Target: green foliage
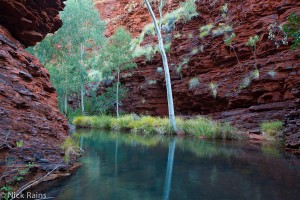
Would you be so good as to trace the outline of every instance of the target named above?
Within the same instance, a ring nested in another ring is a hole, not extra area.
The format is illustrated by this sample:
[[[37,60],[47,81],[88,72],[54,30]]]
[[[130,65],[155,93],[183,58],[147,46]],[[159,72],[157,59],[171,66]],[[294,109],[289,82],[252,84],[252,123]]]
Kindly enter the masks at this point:
[[[13,192],[13,190],[12,186],[11,186],[8,184],[0,188],[0,191],[3,192],[4,192],[4,198],[5,200],[9,200],[10,198],[10,197],[9,193],[12,192]]]
[[[150,85],[154,85],[158,82],[155,80],[148,80],[148,84]]]
[[[204,26],[200,27],[200,38],[203,38],[210,34],[211,30],[214,26],[214,25],[210,23],[211,24],[208,24]]]
[[[103,52],[101,55],[102,62],[105,68],[107,68],[111,70],[114,70],[119,71],[135,67],[135,64],[131,61],[133,60],[131,48],[131,44],[130,43],[132,39],[130,33],[122,27],[119,27],[116,31],[116,33],[108,39],[107,44],[103,50]]]
[[[113,118],[111,121],[111,125],[110,127],[114,130],[119,130],[117,131],[124,130],[128,130],[130,129],[129,124],[130,122],[134,120],[134,119],[133,115],[126,115],[122,116],[118,118]]]
[[[251,82],[252,81],[250,77],[245,77],[242,81],[242,82],[239,87],[239,89],[244,89],[250,86]]]
[[[159,73],[162,73],[163,72],[163,68],[162,67],[158,67],[156,71]]]
[[[197,13],[197,10],[195,4],[195,0],[186,0],[185,2],[181,2],[180,5],[180,6],[182,9],[182,18],[184,22],[187,21],[189,21],[200,14]]]
[[[91,0],[67,0],[65,10],[59,14],[63,22],[63,26],[54,34],[50,34],[41,42],[34,47],[27,50],[39,58],[49,71],[51,76],[51,81],[57,92],[59,103],[59,108],[65,112],[67,112],[67,104],[65,103],[68,96],[79,91],[82,85],[88,82],[88,70],[99,66],[99,53],[98,49],[102,46],[106,40],[105,35],[104,37],[105,24],[100,18],[99,14]]]
[[[169,118],[164,118],[148,116],[143,116],[139,117],[134,115],[125,115],[118,118],[107,116],[83,116],[75,118],[73,122],[76,126],[83,127],[103,128],[108,129],[129,131],[135,134],[173,134],[172,130],[169,124]],[[180,118],[176,118],[176,122],[178,130],[190,135],[199,137],[221,139],[244,139],[244,136],[236,133],[236,129],[228,123],[223,123],[216,121],[211,120],[203,117],[196,117],[198,118],[189,119],[185,120]]]
[[[23,147],[24,142],[22,141],[18,141],[17,140],[16,145],[18,148]]]
[[[296,49],[299,46],[300,42],[300,18],[295,12],[288,17],[288,23],[283,26],[283,29],[286,34],[293,39],[293,43],[291,47],[292,49]]]
[[[193,48],[191,52],[192,55],[196,55],[199,51],[197,48]]]
[[[251,76],[252,79],[256,79],[259,78],[260,74],[258,69],[254,69],[256,70],[252,71]]]
[[[260,125],[260,128],[263,132],[267,134],[267,136],[272,137],[277,136],[275,135],[279,133],[279,132],[283,130],[283,122],[281,121],[270,121],[266,122],[262,122]]]
[[[248,76],[243,79],[241,85],[240,83],[239,89],[244,89],[250,86],[250,85],[252,81],[253,80],[259,78],[260,74],[258,69],[256,69],[251,72],[250,73]]]
[[[277,72],[273,70],[270,70],[267,74],[273,78],[276,76]]]
[[[237,134],[235,129],[227,123],[223,123],[216,121],[211,120],[203,117],[196,117],[198,118],[191,119],[184,121],[183,126],[183,131],[188,134],[195,136],[200,137],[211,139],[242,139],[242,137],[240,137]]]
[[[70,107],[68,105],[68,110],[67,114],[68,112],[67,117],[69,122],[72,122],[74,118],[81,115],[82,114],[80,109],[76,109],[74,110]]]
[[[195,89],[200,86],[200,83],[198,78],[194,77],[195,78],[190,79],[189,84],[189,90]]]
[[[94,90],[92,94],[92,98],[91,102],[92,108],[89,112],[89,114],[109,114],[113,113],[114,110],[116,105],[115,106],[116,98],[116,93],[115,95],[117,84],[116,86],[116,82],[112,87],[107,88],[105,92],[99,96],[96,96],[96,92]],[[121,102],[126,96],[127,90],[123,85],[119,85],[119,92],[118,96],[119,98],[119,102]]]
[[[212,93],[212,95],[215,99],[217,97],[217,93],[218,85],[216,83],[212,82],[210,84],[210,89]]]
[[[156,53],[157,52],[155,48],[154,49],[151,45],[147,45],[143,47],[140,46],[136,47],[133,53],[133,57],[135,58],[143,56],[146,56],[144,57],[148,60],[151,60]]]
[[[64,160],[67,164],[70,160],[70,157],[72,154],[79,155],[81,151],[81,150],[78,144],[78,141],[77,141],[71,137],[69,137],[71,136],[67,137],[61,147],[64,152],[65,152],[64,159]]]
[[[253,47],[255,47],[257,42],[259,41],[259,36],[257,35],[254,36],[249,38],[247,42],[246,41],[246,46]]]
[[[232,41],[235,39],[236,35],[235,33],[232,33],[229,37],[225,38],[225,40],[224,41],[227,46],[231,46],[232,45]]]
[[[226,2],[222,7],[221,5],[220,11],[223,13],[227,13],[228,11],[228,5]]]
[[[212,35],[215,37],[217,37],[224,34],[225,33],[229,33],[233,31],[233,30],[232,26],[224,24],[225,23],[220,23],[217,28],[212,31]]]

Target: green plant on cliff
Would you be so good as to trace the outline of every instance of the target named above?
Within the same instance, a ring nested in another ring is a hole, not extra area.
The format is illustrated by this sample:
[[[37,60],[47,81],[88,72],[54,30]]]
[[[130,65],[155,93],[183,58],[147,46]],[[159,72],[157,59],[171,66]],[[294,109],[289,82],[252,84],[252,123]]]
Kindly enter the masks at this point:
[[[211,24],[204,25],[206,26],[201,26],[200,29],[200,38],[203,38],[209,35],[211,31],[211,30],[214,26],[214,25],[210,23]]]
[[[122,27],[119,27],[114,35],[108,39],[106,47],[104,48],[104,52],[102,55],[103,62],[105,67],[111,70],[116,72],[117,77],[116,90],[115,95],[116,93],[116,100],[115,98],[116,108],[116,112],[117,118],[119,115],[119,107],[120,103],[119,99],[120,73],[121,70],[124,70],[129,69],[135,67],[135,63],[132,62],[133,59],[132,54],[130,42],[131,42],[131,34]]]
[[[195,89],[200,86],[200,83],[198,78],[197,77],[193,77],[195,78],[190,79],[189,84],[189,90],[191,90]]]
[[[212,82],[211,82],[209,86],[213,97],[216,98],[217,96],[218,90],[217,92],[218,86],[216,83]]]
[[[256,48],[256,44],[257,44],[259,40],[259,36],[257,35],[254,36],[249,38],[247,42],[246,43],[246,47],[247,45],[253,54],[255,59],[255,68],[257,71],[257,66],[258,62],[257,61]]]
[[[296,49],[300,44],[300,16],[298,16],[295,12],[288,17],[288,23],[286,23],[283,27],[284,32],[290,37],[293,39],[293,43],[291,47],[292,49]]]
[[[233,41],[236,37],[236,34],[234,33],[230,34],[229,36],[225,37],[224,41],[226,45],[230,47],[230,49],[232,49],[237,59],[239,67],[240,67],[241,70],[242,68],[242,64],[241,64],[236,51],[235,50],[235,49],[233,45]]]

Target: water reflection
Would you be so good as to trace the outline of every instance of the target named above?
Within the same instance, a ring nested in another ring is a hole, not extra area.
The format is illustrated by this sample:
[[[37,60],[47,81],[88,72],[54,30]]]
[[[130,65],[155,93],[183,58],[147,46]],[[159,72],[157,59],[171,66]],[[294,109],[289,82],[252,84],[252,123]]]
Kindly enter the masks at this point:
[[[171,182],[173,166],[175,150],[176,146],[176,138],[174,138],[170,141],[169,146],[169,148],[168,159],[166,173],[165,183],[164,192],[164,200],[168,200],[169,198],[170,191],[171,187]]]
[[[76,174],[62,184],[47,191],[50,196],[54,196],[58,199],[68,200],[77,199],[128,199],[132,200],[141,199],[247,199],[298,199],[298,192],[300,188],[300,165],[299,160],[296,156],[282,151],[269,145],[261,147],[255,144],[243,144],[232,142],[210,141],[203,141],[190,138],[180,138],[164,137],[160,135],[152,136],[146,136],[127,134],[122,134],[115,132],[108,133],[90,130],[82,130],[73,134],[80,139],[80,144],[85,151],[85,155],[80,160],[83,165]]]

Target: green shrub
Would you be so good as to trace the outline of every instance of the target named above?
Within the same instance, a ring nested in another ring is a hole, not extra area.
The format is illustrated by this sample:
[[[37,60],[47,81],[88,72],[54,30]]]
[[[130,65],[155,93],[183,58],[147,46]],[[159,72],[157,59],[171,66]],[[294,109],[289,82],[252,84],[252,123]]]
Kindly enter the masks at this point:
[[[183,126],[183,130],[185,133],[199,137],[202,137],[210,139],[243,139],[243,137],[238,135],[236,132],[235,128],[233,127],[228,123],[223,123],[206,118],[202,117],[196,117],[198,118],[191,119],[184,121]]]
[[[130,130],[130,127],[129,126],[130,122],[134,120],[134,119],[133,115],[124,115],[117,118],[112,118],[111,123],[111,129],[116,130]]]
[[[292,49],[296,49],[296,47],[299,47],[300,41],[300,16],[298,16],[295,12],[288,17],[288,23],[283,26],[283,29],[286,34],[293,39],[293,43],[291,47]]]
[[[74,110],[70,107],[66,108],[68,109],[68,112],[67,117],[69,122],[72,122],[75,117],[82,115],[81,110],[79,108]]]
[[[156,132],[155,129],[155,128],[157,124],[157,119],[153,117],[149,116],[142,116],[144,117],[140,117],[140,119],[136,120],[132,120],[129,124],[129,128],[130,128],[132,133],[147,134],[154,134]]]
[[[283,130],[283,122],[281,121],[269,121],[267,122],[263,122],[260,124],[260,128],[263,132],[267,134],[267,136],[273,137],[277,135],[279,132]]]
[[[85,128],[93,127],[92,126],[92,118],[94,117],[90,116],[78,116],[74,118],[72,123],[78,127]]]
[[[189,84],[189,90],[190,90],[197,88],[199,85],[200,87],[200,84],[199,79],[195,77],[195,78],[190,79]]]
[[[186,120],[183,126],[183,129],[185,133],[199,137],[212,138],[218,138],[217,135],[221,135],[221,130],[219,130],[219,128],[218,124],[207,119],[202,117],[196,117],[198,118]]]
[[[113,117],[104,115],[102,115],[100,116],[94,117],[92,120],[92,125],[93,123],[92,127],[94,128],[103,129],[110,129]]]
[[[211,29],[215,26],[214,25],[210,23],[211,24],[208,24],[204,26],[200,27],[200,38],[203,38],[210,34]]]
[[[67,137],[61,147],[64,151],[65,153],[64,160],[65,162],[69,162],[70,158],[70,157],[72,154],[75,155],[79,155],[81,152],[81,150],[78,144],[78,141],[74,140],[71,136]]]
[[[136,47],[133,53],[133,57],[135,58],[143,56],[145,56],[147,60],[151,60],[156,53],[157,51],[157,49],[152,47],[153,46],[149,45],[144,47],[138,46]]]
[[[133,115],[125,115],[118,118],[107,116],[96,116],[88,117],[84,116],[76,117],[73,122],[76,125],[80,127],[87,127],[105,129],[122,130],[129,131],[135,134],[172,134],[173,132],[170,126],[169,119],[165,118],[146,116],[137,117]],[[237,134],[235,129],[228,123],[223,123],[206,118],[201,117],[185,120],[181,118],[177,117],[176,120],[177,130],[185,133],[189,135],[211,139],[243,139],[242,135]]]

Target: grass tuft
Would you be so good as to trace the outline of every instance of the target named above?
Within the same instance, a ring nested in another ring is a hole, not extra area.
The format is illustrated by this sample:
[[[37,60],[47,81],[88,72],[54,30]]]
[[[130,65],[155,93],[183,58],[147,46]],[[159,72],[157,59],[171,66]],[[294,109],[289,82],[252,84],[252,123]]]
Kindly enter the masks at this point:
[[[274,137],[283,130],[283,122],[281,121],[269,121],[267,122],[262,122],[260,125],[261,132],[262,131],[266,134],[268,135],[266,136]]]
[[[129,131],[135,134],[142,134],[146,135],[151,134],[172,134],[173,132],[170,126],[169,119],[160,117],[144,116],[125,115],[118,118],[116,118],[109,116],[82,116],[75,118],[73,122],[76,126],[81,127],[86,127],[104,129],[111,129],[121,131]],[[199,117],[187,120],[177,117],[176,122],[178,131],[186,133],[185,134],[203,138],[212,139],[244,139],[240,137],[235,128],[228,123],[223,123],[206,118],[202,117]]]

